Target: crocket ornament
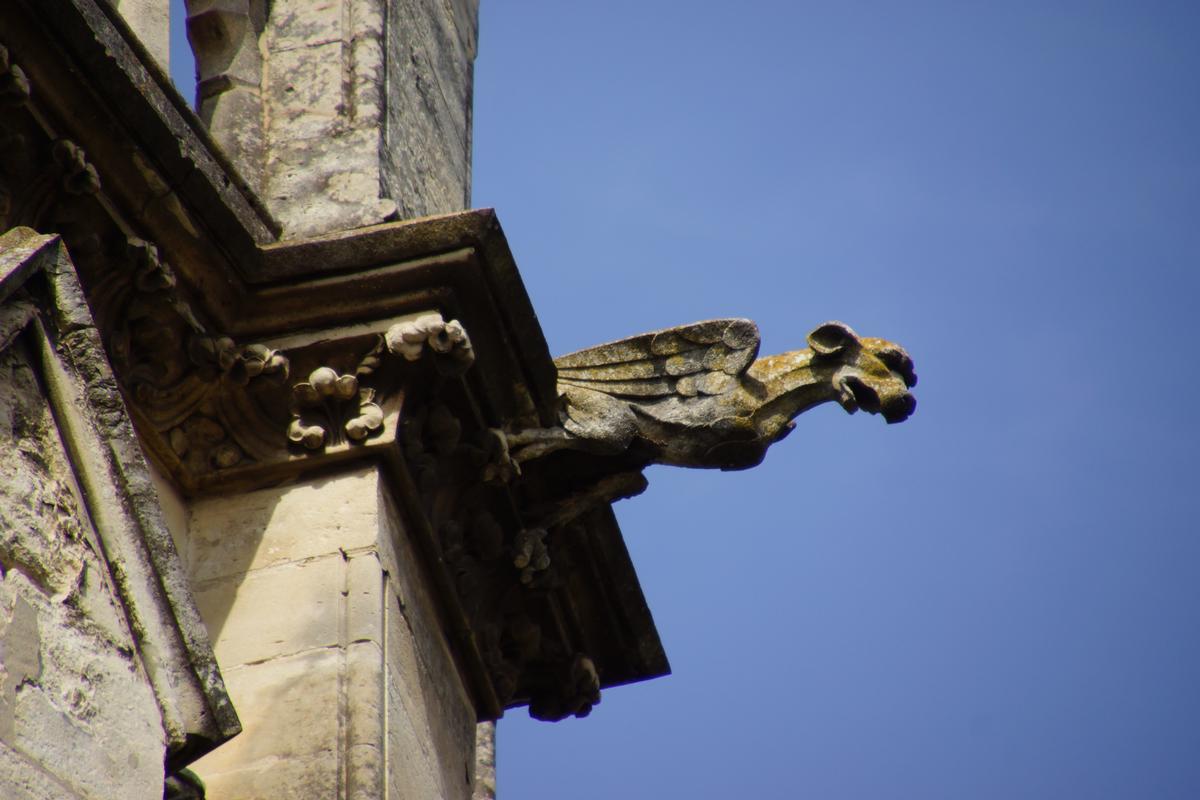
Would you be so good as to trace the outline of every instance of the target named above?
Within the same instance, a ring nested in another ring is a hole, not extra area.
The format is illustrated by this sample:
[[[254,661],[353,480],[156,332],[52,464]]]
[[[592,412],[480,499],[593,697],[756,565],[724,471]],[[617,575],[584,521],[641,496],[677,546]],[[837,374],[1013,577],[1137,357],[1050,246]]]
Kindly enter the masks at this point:
[[[560,450],[577,450],[603,455],[627,454],[633,463],[741,470],[761,463],[769,446],[790,433],[797,415],[817,405],[835,400],[850,414],[860,409],[883,417],[889,423],[902,422],[913,413],[917,401],[909,391],[917,382],[912,360],[902,347],[883,339],[860,337],[843,322],[827,322],[815,328],[807,337],[809,348],[756,359],[761,339],[756,324],[744,319],[717,319],[646,333],[556,358],[560,404],[558,426],[526,429],[505,434],[509,457],[519,465]]]

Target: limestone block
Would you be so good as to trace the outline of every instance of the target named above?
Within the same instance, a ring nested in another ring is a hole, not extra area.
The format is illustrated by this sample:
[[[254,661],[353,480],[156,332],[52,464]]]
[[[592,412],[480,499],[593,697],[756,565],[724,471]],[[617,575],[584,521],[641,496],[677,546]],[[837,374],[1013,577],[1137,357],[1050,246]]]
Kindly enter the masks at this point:
[[[207,785],[209,800],[239,800],[243,798],[280,797],[284,798],[335,797],[339,772],[345,775],[345,797],[366,800],[382,796],[384,765],[382,689],[383,671],[382,651],[375,642],[363,642],[344,648],[324,649],[230,670],[229,681],[235,701],[248,724],[243,734],[194,765]]]
[[[164,70],[169,68],[169,35],[170,15],[169,0],[118,0],[116,4],[122,16],[141,42]]]
[[[328,43],[270,53],[267,91],[269,110],[268,140],[271,144],[329,136],[346,127],[343,77],[344,45],[340,40]]]
[[[198,501],[192,510],[189,552],[194,573],[212,576],[198,583],[197,601],[210,628],[230,692],[246,727],[242,735],[199,762],[196,768],[208,784],[211,799],[319,795],[313,790],[301,795],[290,794],[308,778],[313,786],[326,786],[327,775],[319,776],[294,762],[313,763],[343,777],[345,797],[384,797],[385,786],[397,797],[469,798],[474,766],[475,713],[440,625],[437,606],[419,555],[404,530],[399,511],[377,467],[366,467],[346,474],[249,493],[236,498]],[[274,782],[267,765],[284,767]]]
[[[346,637],[349,642],[372,642],[383,645],[384,605],[386,601],[384,587],[386,579],[377,552],[367,551],[350,557],[345,561]]]
[[[476,726],[476,753],[475,776],[473,789],[472,800],[495,800],[496,794],[495,749],[496,726],[495,722],[484,722]]]
[[[201,84],[217,85],[201,94],[208,94],[220,90],[221,84],[231,82],[258,87],[262,78],[262,60],[258,48],[257,36],[252,20],[241,4],[227,0],[207,3],[191,1],[187,20],[188,36],[195,56],[197,71]]]
[[[384,93],[386,77],[385,58],[382,39],[378,37],[357,37],[351,42],[350,49],[354,73],[352,88],[352,124],[358,128],[378,127],[382,121],[386,102]]]
[[[209,128],[223,151],[231,159],[238,171],[257,192],[262,190],[262,176],[265,141],[261,123],[263,112],[259,88],[255,86],[234,85],[217,94],[200,98],[198,113]]]
[[[473,40],[469,48],[459,30],[460,24],[449,7],[426,0],[403,0],[393,5],[393,17],[388,29],[389,72],[384,173],[389,194],[397,200],[405,217],[459,210],[469,203],[470,165],[470,110],[472,86]]]
[[[296,759],[256,761],[252,766],[227,772],[211,773],[200,767],[193,768],[205,783],[206,800],[319,800],[337,798],[337,754],[333,751],[320,751]]]
[[[444,792],[439,771],[423,739],[421,729],[411,724],[406,717],[400,715],[389,719],[388,738],[388,785],[390,797],[441,798],[452,800],[466,795]],[[389,709],[402,708],[395,695],[400,691],[396,684],[388,683],[388,699]]]
[[[471,776],[474,772],[475,714],[435,616],[433,604],[410,543],[403,537],[391,539],[397,546],[390,571],[394,578],[389,584],[402,600],[387,605],[387,628],[386,647],[389,754],[395,753],[397,760],[389,764],[389,774],[395,780],[397,771],[415,770],[421,776],[427,769],[440,788],[437,797],[469,797]],[[411,744],[413,736],[420,743],[419,749]]]
[[[385,33],[385,23],[387,12],[387,0],[348,0],[349,11],[353,36],[357,38],[372,38],[381,39]]]
[[[375,800],[381,796],[386,772],[385,753],[385,718],[382,689],[384,680],[383,657],[380,646],[374,642],[351,644],[346,651],[346,701],[349,712],[346,718],[346,763],[347,797],[365,800]]]
[[[165,736],[154,695],[142,673],[137,669],[129,649],[119,647],[88,625],[87,619],[42,594],[41,588],[20,572],[11,571],[0,582],[0,658],[4,700],[0,704],[0,739],[5,745],[54,775],[54,780],[84,798],[148,797],[162,789]],[[16,795],[14,787],[32,779],[20,777],[24,769],[11,774],[0,770],[0,798]]]
[[[315,760],[328,754],[335,760],[327,771],[331,781],[335,774],[339,735],[341,653],[334,648],[306,652],[261,663],[225,670],[226,683],[244,726],[244,732],[196,762],[193,768],[208,784],[216,775],[268,766]],[[334,797],[333,793],[323,793],[314,789],[311,793],[297,796]],[[322,778],[313,785],[323,786]],[[212,800],[222,797],[212,794]]]
[[[132,637],[119,610],[90,522],[77,497],[72,468],[25,351],[13,346],[0,356],[0,477],[0,738],[6,757],[0,760],[0,797],[148,797],[161,791],[166,738],[157,700],[137,660]]]
[[[287,237],[313,236],[335,230],[365,226],[381,222],[397,213],[394,200],[380,197],[379,132],[371,130],[350,130],[340,136],[287,142],[272,142],[267,165],[268,202],[283,226]]]
[[[339,622],[342,593],[344,561],[339,554],[252,571],[242,576],[232,576],[196,586],[195,598],[210,635],[218,661],[224,669],[315,648],[335,646],[339,643]]]
[[[275,0],[271,5],[266,31],[268,52],[275,54],[286,50],[340,41],[347,35],[342,26],[344,0]],[[362,31],[356,22],[354,30],[355,35],[361,35]]]
[[[378,534],[378,473],[374,467],[365,467],[319,480],[247,493],[232,497],[197,500],[192,507],[188,558],[193,567],[193,579],[198,582],[242,574],[251,570],[374,545]]]

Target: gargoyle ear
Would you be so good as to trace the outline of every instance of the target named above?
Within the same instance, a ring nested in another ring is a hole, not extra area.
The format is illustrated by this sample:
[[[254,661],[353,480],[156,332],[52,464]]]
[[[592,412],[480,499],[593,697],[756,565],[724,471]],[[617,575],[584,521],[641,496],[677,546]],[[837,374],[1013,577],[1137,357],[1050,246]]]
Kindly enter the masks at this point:
[[[855,332],[848,326],[841,322],[831,321],[818,326],[808,334],[807,340],[811,348],[817,353],[823,355],[833,355],[839,353],[849,346],[858,342],[858,338]]]

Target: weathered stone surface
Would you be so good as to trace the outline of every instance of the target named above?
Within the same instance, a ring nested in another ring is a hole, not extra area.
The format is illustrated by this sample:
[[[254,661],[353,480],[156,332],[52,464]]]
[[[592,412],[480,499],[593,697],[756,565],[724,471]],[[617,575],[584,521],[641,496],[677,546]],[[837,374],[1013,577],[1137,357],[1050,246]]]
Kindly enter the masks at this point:
[[[495,748],[496,726],[492,721],[478,724],[476,731],[476,755],[475,778],[472,800],[496,800],[496,753]]]
[[[88,521],[73,489],[73,473],[28,355],[15,347],[0,352],[0,495],[0,742],[10,753],[0,765],[0,797],[32,796],[68,785],[78,798],[144,797],[161,790],[165,736],[153,692],[137,661],[132,636],[124,622]]]
[[[387,37],[388,85],[393,93],[388,97],[383,171],[389,195],[397,201],[402,218],[454,211],[470,205],[470,114],[474,52],[473,9],[461,8],[465,3],[446,4],[429,0],[391,0]]]
[[[396,212],[395,200],[379,196],[378,133],[373,130],[348,129],[328,138],[308,138],[293,140],[271,139],[267,167],[266,199],[283,221],[289,237],[311,236],[342,228],[360,227],[380,222]]]
[[[348,33],[343,31],[343,21],[344,3],[339,0],[276,0],[271,5],[269,21],[264,32],[267,50],[274,53],[342,41]],[[355,28],[357,32],[370,35],[370,29],[362,27],[356,21]]]
[[[170,19],[169,0],[114,0],[114,4],[141,42],[164,70],[169,67]]]
[[[271,81],[267,95],[271,111],[268,140],[273,155],[277,146],[305,139],[331,136],[349,127],[349,120],[343,118],[344,104],[342,67],[345,57],[343,43],[337,38],[326,43],[271,52]]]
[[[0,773],[0,796],[9,796],[8,785],[23,787],[36,784],[24,765],[34,764],[81,797],[153,797],[162,793],[164,769],[183,752],[232,735],[238,729],[157,503],[151,480],[108,366],[72,264],[59,239],[19,227],[0,236],[0,422],[0,741],[17,753],[11,773]]]

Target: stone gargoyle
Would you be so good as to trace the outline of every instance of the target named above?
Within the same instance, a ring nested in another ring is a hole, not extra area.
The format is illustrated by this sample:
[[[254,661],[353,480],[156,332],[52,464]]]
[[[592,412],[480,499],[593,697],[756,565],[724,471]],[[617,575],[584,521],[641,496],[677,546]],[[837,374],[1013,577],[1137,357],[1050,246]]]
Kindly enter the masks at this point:
[[[794,427],[793,418],[816,405],[835,400],[850,414],[861,408],[894,424],[911,416],[917,403],[909,390],[917,382],[912,360],[902,347],[882,339],[861,337],[842,322],[828,322],[815,328],[806,338],[811,348],[755,359],[761,342],[756,324],[745,319],[722,319],[696,323],[639,335],[556,358],[561,422],[555,427],[525,429],[505,434],[509,457],[519,465],[558,450],[570,449],[605,455],[628,454],[634,462],[732,470],[746,469],[761,462],[769,446],[787,435]]]

